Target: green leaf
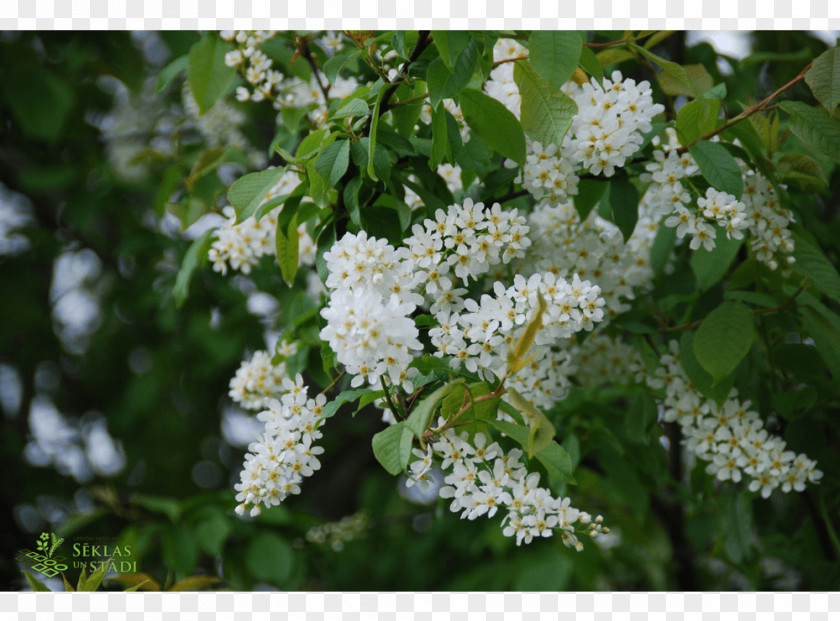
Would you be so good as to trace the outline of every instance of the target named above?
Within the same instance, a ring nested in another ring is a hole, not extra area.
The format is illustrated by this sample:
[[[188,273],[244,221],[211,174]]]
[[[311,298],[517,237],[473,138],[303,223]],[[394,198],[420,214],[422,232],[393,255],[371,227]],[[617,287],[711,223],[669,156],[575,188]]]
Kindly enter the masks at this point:
[[[326,419],[334,416],[343,404],[354,401],[360,397],[371,392],[371,389],[367,387],[352,389],[343,391],[333,399],[327,402],[324,407],[322,416]]]
[[[346,104],[342,105],[333,113],[332,118],[334,119],[367,116],[370,112],[370,107],[363,99],[355,98],[354,99],[348,100]]]
[[[700,285],[701,291],[705,292],[720,281],[729,269],[743,243],[743,240],[728,239],[723,229],[715,225],[716,233],[715,246],[710,252],[702,247],[691,253],[690,265]]]
[[[2,90],[2,97],[8,102],[12,115],[25,133],[32,137],[44,140],[52,143],[58,139],[74,106],[75,96],[74,88],[62,78],[42,66],[36,71],[29,71],[22,65],[3,71],[3,79],[5,86]]]
[[[546,147],[550,144],[560,145],[572,122],[573,117],[578,111],[576,103],[567,95],[557,88],[552,88],[531,66],[528,61],[518,61],[514,67],[514,79],[519,89],[521,97],[521,125],[526,134],[532,139]]]
[[[460,96],[460,106],[466,122],[477,135],[492,148],[503,156],[521,164],[525,163],[525,139],[522,127],[517,119],[503,104],[479,91],[472,89],[465,89]]]
[[[811,67],[805,74],[804,78],[817,100],[832,114],[840,101],[840,51],[836,46],[827,50],[813,61]]]
[[[288,223],[287,227],[283,227],[284,219],[278,218],[275,238],[276,256],[284,282],[291,288],[294,284],[295,277],[299,266],[299,248],[300,240],[297,228],[298,222],[296,213]]]
[[[427,428],[435,410],[444,397],[451,389],[452,384],[448,384],[440,387],[424,398],[412,409],[411,413],[405,422],[405,425],[416,437],[421,439]]]
[[[711,375],[700,365],[694,351],[694,334],[686,330],[680,341],[680,361],[684,371],[696,389],[704,396],[715,401],[719,406],[726,399],[734,382],[734,373],[721,381],[715,381]]]
[[[720,101],[701,98],[687,103],[679,111],[677,115],[676,130],[680,141],[684,144],[689,144],[714,130],[717,125],[717,118],[720,108]]]
[[[754,337],[753,320],[749,309],[742,303],[735,301],[726,301],[714,310],[703,320],[694,338],[694,352],[700,365],[717,381],[731,373],[749,351]]]
[[[506,391],[511,403],[522,415],[530,430],[527,447],[529,458],[546,448],[553,443],[553,439],[556,431],[553,425],[542,412],[523,397],[519,392],[509,387]]]
[[[212,244],[215,231],[209,229],[200,237],[193,241],[186,253],[177,275],[175,285],[173,289],[173,294],[177,308],[184,303],[188,296],[189,290],[189,285],[193,272],[207,261],[207,255]]]
[[[166,89],[166,88],[178,74],[186,70],[189,62],[188,55],[185,54],[175,59],[162,69],[158,75],[157,82],[156,92],[159,93]]]
[[[656,276],[660,277],[663,273],[666,265],[673,252],[676,239],[676,229],[663,225],[665,224],[661,222],[651,247],[650,258],[650,264]]]
[[[583,46],[582,49],[579,61],[580,66],[596,80],[603,87],[604,70],[602,66],[594,52],[588,46]]]
[[[438,165],[445,160],[452,161],[452,155],[450,143],[448,136],[447,111],[443,106],[436,109],[432,109],[432,139],[431,154],[429,160],[429,166],[431,170],[436,170]]]
[[[695,97],[699,93],[704,93],[710,90],[714,85],[714,80],[703,64],[692,64],[682,67],[689,78],[690,84],[685,84],[672,73],[667,71],[657,74],[657,79],[664,93],[672,96],[681,95],[689,97]]]
[[[295,554],[289,543],[283,538],[276,534],[269,532],[262,532],[250,540],[245,555],[245,564],[251,574],[256,578],[276,586],[282,587],[291,578],[295,562]]]
[[[471,36],[469,32],[465,31],[433,30],[431,33],[434,42],[446,67],[452,70],[457,60],[468,44]]]
[[[229,202],[234,208],[237,214],[237,223],[240,223],[254,215],[260,205],[265,199],[266,195],[277,183],[286,171],[281,167],[248,174],[244,175],[234,182],[228,191],[227,196]]]
[[[547,447],[536,453],[535,457],[546,469],[549,475],[565,482],[575,484],[576,482],[572,473],[572,464],[570,456],[562,446],[555,442],[551,442]],[[511,438],[526,450],[528,449],[530,434],[528,429],[520,425],[498,420],[488,420],[488,423]]]
[[[27,581],[34,592],[51,592],[49,588],[40,581],[33,576],[29,571],[23,570]]]
[[[578,188],[578,193],[574,197],[574,204],[582,222],[586,219],[600,199],[601,199],[610,183],[604,180],[584,178],[579,181]]]
[[[437,108],[442,100],[457,95],[469,82],[477,67],[479,56],[477,39],[471,38],[465,48],[459,55],[451,70],[447,68],[442,58],[437,58],[429,63],[427,74],[427,83],[430,102],[433,108]]]
[[[801,274],[806,275],[818,290],[835,301],[840,302],[840,275],[835,267],[823,253],[819,247],[811,243],[802,234],[794,233],[793,238],[795,247],[794,252],[795,259],[794,270]]]
[[[327,128],[323,128],[307,135],[299,144],[293,159],[301,160],[313,155],[320,149],[325,147],[333,142],[338,134],[331,134]]]
[[[233,49],[230,43],[221,40],[216,32],[210,32],[190,48],[187,70],[187,78],[190,89],[198,105],[201,115],[210,109],[217,100],[225,94],[232,85],[236,77],[236,70],[225,65],[225,54]]]
[[[577,68],[582,53],[583,45],[580,32],[574,31],[534,30],[529,36],[529,62],[533,68],[553,90],[557,90],[571,78]]]
[[[334,187],[348,169],[350,158],[350,140],[339,140],[331,144],[323,150],[314,163],[315,168],[321,176],[329,181],[330,187]]]
[[[676,82],[687,89],[696,96],[700,95],[693,81],[691,76],[685,68],[676,63],[664,59],[644,48],[630,42],[629,47],[633,50],[660,66],[665,71],[669,73]]]
[[[330,83],[334,84],[338,76],[341,69],[349,62],[361,56],[365,52],[357,48],[346,50],[333,56],[323,64],[323,71]]]
[[[625,418],[625,430],[629,439],[633,442],[644,444],[649,444],[648,428],[656,421],[657,415],[657,407],[655,401],[649,393],[642,393],[633,398],[631,406]]]
[[[819,163],[809,156],[799,153],[786,153],[780,157],[777,166],[782,175],[782,182],[797,190],[810,194],[815,194],[821,192],[827,188],[828,184]]]
[[[835,382],[840,378],[840,317],[828,309],[817,300],[813,299],[808,306],[804,306],[799,309],[807,334],[811,336],[817,349],[829,370]],[[799,297],[807,300],[804,293]]]
[[[110,558],[105,561],[101,562],[99,567],[87,578],[83,586],[78,590],[81,592],[94,592],[98,590],[103,580],[107,568],[110,563]]]
[[[220,513],[213,513],[211,516],[199,521],[195,527],[196,538],[200,546],[204,551],[213,556],[218,556],[222,551],[225,542],[231,533],[232,529],[231,523],[225,516]]]
[[[741,172],[733,156],[720,144],[707,141],[701,141],[688,148],[689,152],[695,160],[702,174],[711,185],[717,189],[732,195],[737,199],[741,197],[743,190],[742,177]]]
[[[375,155],[377,135],[378,126],[380,114],[381,103],[386,89],[381,89],[377,97],[372,116],[369,137],[369,147],[367,167],[368,174],[373,181],[379,181],[375,169]]]
[[[752,514],[750,501],[745,493],[740,493],[728,499],[725,505],[720,524],[721,532],[721,545],[727,557],[734,563],[739,564],[750,557],[752,549]]]
[[[609,200],[611,211],[611,219],[618,227],[622,234],[625,244],[633,233],[638,219],[639,194],[636,188],[630,181],[625,173],[619,173],[610,181]]]
[[[405,470],[411,455],[412,440],[414,436],[404,420],[383,430],[373,436],[372,445],[375,457],[388,473],[394,475],[399,474]]]
[[[814,147],[835,161],[840,162],[840,120],[829,115],[825,110],[813,107],[798,101],[784,101],[780,103],[780,107],[791,116],[790,127],[794,134],[804,142]]]

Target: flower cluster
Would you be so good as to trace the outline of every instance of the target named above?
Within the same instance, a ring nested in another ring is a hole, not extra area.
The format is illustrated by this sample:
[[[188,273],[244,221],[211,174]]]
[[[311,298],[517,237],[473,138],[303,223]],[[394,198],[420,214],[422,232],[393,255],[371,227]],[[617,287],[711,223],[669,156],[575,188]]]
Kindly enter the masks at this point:
[[[338,521],[313,526],[307,531],[305,538],[308,542],[322,545],[327,544],[335,551],[341,551],[346,543],[356,539],[363,534],[370,526],[370,519],[364,511],[347,516]]]
[[[566,546],[581,551],[584,546],[577,536],[583,532],[594,539],[601,533],[608,532],[599,516],[593,520],[590,515],[571,506],[570,499],[553,496],[550,489],[539,487],[539,473],[529,473],[521,459],[524,453],[518,448],[505,453],[497,442],[489,443],[484,433],[477,433],[470,443],[466,432],[459,435],[450,427],[437,435],[437,439],[428,445],[425,451],[414,449],[414,455],[418,458],[410,466],[409,480],[415,484],[427,484],[434,463],[439,460],[447,475],[444,480],[446,485],[439,490],[440,497],[451,500],[449,509],[463,518],[473,520],[481,516],[494,517],[499,511],[505,515],[502,520],[503,534],[508,537],[515,537],[517,545],[528,544],[535,538],[552,536],[557,532]],[[441,418],[438,422],[438,428],[445,428],[446,422]]]
[[[681,205],[677,206],[675,214],[666,219],[665,225],[676,229],[677,237],[681,239],[687,235],[693,235],[689,246],[694,251],[702,245],[708,251],[714,250],[716,234],[715,225],[722,227],[726,231],[727,238],[736,239],[743,239],[743,230],[749,225],[745,219],[745,205],[730,194],[708,187],[705,196],[697,199],[698,209],[694,212]]]
[[[269,401],[268,409],[258,414],[257,418],[266,424],[262,437],[249,445],[239,483],[233,487],[237,491],[236,500],[240,503],[236,508],[237,514],[242,515],[249,509],[252,516],[259,514],[262,505],[268,508],[277,505],[291,494],[299,494],[303,477],[310,476],[321,467],[318,457],[323,451],[315,442],[322,437],[323,409],[327,399],[321,394],[314,399],[309,398],[301,376],[297,375],[294,381],[287,377],[283,380],[282,387],[285,394],[279,399]]]
[[[748,170],[743,174],[744,188],[742,199],[746,206],[746,220],[749,225],[749,232],[751,237],[750,246],[758,260],[766,264],[771,269],[776,269],[779,265],[788,266],[794,263],[794,242],[788,227],[793,220],[793,212],[781,208],[775,191],[768,180],[758,173]]]
[[[569,351],[570,359],[570,371],[585,386],[601,385],[608,383],[623,385],[631,385],[644,377],[644,370],[638,353],[629,345],[611,336],[601,333],[589,335],[580,345],[575,344]]]
[[[287,376],[286,366],[284,362],[280,362],[276,365],[272,363],[272,357],[266,350],[259,350],[253,354],[251,358],[243,361],[230,382],[229,395],[233,401],[239,404],[244,408],[253,410],[268,407],[269,401],[280,397],[284,391],[283,381]],[[296,343],[283,343],[278,346],[278,353],[285,358],[294,354],[297,350]]]
[[[779,486],[783,492],[804,491],[806,483],[817,483],[823,474],[806,455],[787,450],[785,440],[768,434],[758,413],[750,409],[751,401],[739,401],[737,389],[733,389],[720,407],[714,400],[704,398],[692,384],[682,368],[677,341],[670,341],[669,352],[659,359],[663,366],[647,379],[652,388],[665,388],[663,420],[667,422],[678,422],[682,428],[685,446],[699,458],[709,462],[705,471],[720,480],[731,480],[737,483],[745,477],[749,479],[749,491],[759,491],[765,499]]]
[[[228,221],[216,231],[216,239],[212,244],[208,254],[214,270],[224,275],[229,268],[248,274],[263,256],[276,256],[276,235],[277,219],[282,209],[282,204],[258,220],[253,216],[238,224],[235,210],[229,205],[222,211]],[[315,245],[304,224],[298,226],[299,242],[299,265],[315,265]],[[275,197],[289,194],[299,182],[298,174],[289,170],[281,178],[266,194],[261,205]]]
[[[521,181],[525,189],[538,201],[544,200],[552,204],[565,202],[571,197],[577,195],[579,178],[576,173],[577,163],[571,158],[569,150],[561,149],[555,144],[549,144],[544,147],[541,143],[528,140],[526,144],[526,162],[521,174]]]
[[[493,51],[495,63],[501,63],[492,70],[484,88],[488,95],[499,101],[518,118],[520,117],[521,97],[518,87],[514,80],[514,62],[503,62],[516,58],[527,56],[527,49],[515,40],[511,39],[499,39],[496,43]]]

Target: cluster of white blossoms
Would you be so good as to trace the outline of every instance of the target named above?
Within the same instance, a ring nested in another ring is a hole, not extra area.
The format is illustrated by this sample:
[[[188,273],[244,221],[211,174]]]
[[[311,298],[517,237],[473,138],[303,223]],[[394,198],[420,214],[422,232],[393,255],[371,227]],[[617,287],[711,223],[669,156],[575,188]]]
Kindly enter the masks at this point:
[[[529,473],[521,459],[523,452],[517,448],[505,453],[497,442],[489,443],[484,433],[477,433],[470,443],[466,432],[459,435],[450,427],[437,435],[437,439],[426,446],[426,450],[414,449],[413,453],[418,458],[409,465],[409,484],[429,485],[431,481],[430,471],[438,459],[447,475],[439,492],[440,498],[451,499],[450,510],[464,518],[473,520],[481,516],[493,517],[498,513],[505,514],[502,520],[503,534],[508,537],[515,537],[517,545],[528,544],[535,538],[550,537],[557,533],[565,545],[580,551],[584,546],[577,536],[583,533],[594,539],[610,530],[602,526],[601,515],[595,518],[571,506],[570,499],[553,496],[550,489],[539,487],[539,473]],[[438,422],[439,430],[447,424],[441,417]]]
[[[353,78],[346,79],[339,76],[331,86],[325,75],[319,71],[312,75],[308,83],[297,77],[287,77],[281,72],[273,68],[273,61],[258,47],[275,35],[275,31],[220,31],[221,38],[235,43],[237,48],[225,54],[226,65],[237,69],[249,86],[239,86],[236,90],[236,99],[241,102],[249,101],[258,102],[265,100],[271,101],[276,110],[286,107],[302,108],[315,104],[314,109],[308,113],[309,120],[318,128],[326,122],[328,110],[324,90],[330,99],[343,99],[358,87],[358,82]],[[343,46],[340,38],[327,36],[324,42],[326,49],[336,49],[339,44]]]
[[[758,260],[766,264],[769,268],[774,270],[780,265],[789,266],[794,263],[793,253],[795,249],[789,226],[794,221],[793,212],[781,208],[775,191],[768,180],[758,173],[748,170],[743,166],[744,191],[742,199],[746,206],[746,220],[749,224],[750,246]]]
[[[232,400],[244,408],[253,410],[268,407],[269,402],[273,399],[279,398],[284,392],[283,380],[288,376],[285,362],[280,362],[276,365],[272,363],[272,356],[266,350],[259,350],[254,353],[251,358],[242,362],[235,375],[231,380],[228,393]],[[283,342],[278,345],[277,353],[286,358],[296,353],[297,349],[296,342]]]
[[[460,166],[447,163],[442,163],[437,168],[437,172],[444,180],[450,192],[454,194],[463,190],[463,184],[461,175],[462,171]]]
[[[645,376],[641,359],[634,348],[614,337],[601,333],[590,334],[581,344],[573,343],[569,350],[569,373],[574,375],[584,386],[591,386],[607,384],[629,385],[643,380]]]
[[[665,388],[663,420],[667,422],[678,422],[682,429],[685,446],[699,458],[708,462],[706,472],[715,476],[718,480],[738,482],[745,478],[749,479],[749,491],[759,491],[765,499],[779,486],[783,492],[803,491],[807,483],[817,483],[824,475],[806,455],[787,450],[785,441],[768,433],[758,413],[750,409],[751,401],[739,401],[737,389],[733,388],[721,406],[700,394],[688,378],[681,366],[678,341],[670,341],[669,352],[660,357],[662,365],[648,380],[648,384],[654,389]]]
[[[257,265],[263,256],[276,256],[276,230],[278,217],[282,210],[281,204],[258,220],[253,215],[237,225],[237,214],[232,206],[225,207],[223,213],[227,220],[216,232],[216,238],[209,249],[208,256],[215,271],[225,275],[229,268],[249,274],[253,266]],[[299,265],[311,266],[315,264],[315,243],[307,231],[306,224],[302,223],[298,228],[299,242]],[[280,179],[266,194],[262,201],[261,205],[274,198],[291,193],[300,181],[299,175],[293,171],[287,171]]]
[[[525,57],[528,53],[526,48],[513,39],[499,39],[494,46],[493,54],[495,63],[500,63],[491,72],[484,86],[486,93],[500,102],[518,118],[520,117],[521,97],[518,87],[514,80],[514,62],[504,62],[516,58]]]
[[[360,537],[370,526],[370,517],[363,511],[347,516],[338,521],[313,526],[307,532],[305,536],[306,541],[316,544],[324,545],[328,544],[335,552],[341,551],[346,543]]]
[[[323,409],[327,399],[321,393],[314,399],[308,398],[308,390],[301,376],[297,375],[294,381],[287,377],[283,381],[283,397],[269,401],[268,409],[258,414],[257,418],[266,424],[262,437],[249,445],[239,483],[233,487],[237,491],[236,500],[240,503],[236,508],[237,514],[242,515],[250,508],[250,513],[253,517],[261,512],[261,504],[267,508],[277,505],[291,494],[299,494],[303,478],[311,475],[321,467],[317,456],[323,453],[323,448],[314,444],[322,437]]]
[[[706,191],[705,197],[697,198],[697,208],[694,212],[682,205],[676,206],[676,212],[665,220],[665,225],[676,229],[677,238],[681,239],[688,235],[692,236],[690,248],[696,251],[701,245],[708,251],[715,249],[716,225],[725,230],[728,239],[744,239],[743,229],[747,228],[748,224],[746,220],[746,206],[732,195],[709,187]]]
[[[526,145],[526,162],[522,169],[521,180],[524,188],[538,201],[544,200],[552,204],[563,203],[578,193],[579,176],[575,173],[579,165],[571,158],[571,149],[561,149],[554,143],[544,146],[538,142],[528,139]]]
[[[649,261],[650,251],[658,226],[648,215],[649,209],[642,201],[637,227],[625,244],[621,233],[614,224],[599,217],[594,210],[582,221],[572,202],[555,205],[544,202],[529,214],[528,224],[533,244],[517,267],[521,271],[529,270],[552,273],[567,280],[575,276],[597,283],[605,301],[605,318],[610,319],[631,308],[626,301],[634,298],[634,288],[648,285],[653,280],[653,271]]]
[[[533,274],[527,279],[518,273],[509,289],[497,280],[493,288],[494,296],[483,294],[478,302],[470,298],[465,301],[465,312],[452,313],[444,312],[436,315],[439,325],[428,331],[437,356],[450,356],[453,368],[463,364],[468,371],[476,372],[486,379],[505,376],[508,366],[506,354],[514,348],[527,323],[538,311],[540,297],[545,305],[540,329],[536,332],[534,358],[526,369],[510,378],[511,386],[518,390],[535,405],[548,407],[565,394],[566,376],[562,371],[563,355],[550,349],[552,345],[582,330],[591,331],[603,318],[604,299],[600,295],[600,289],[575,275],[570,282],[548,272]]]

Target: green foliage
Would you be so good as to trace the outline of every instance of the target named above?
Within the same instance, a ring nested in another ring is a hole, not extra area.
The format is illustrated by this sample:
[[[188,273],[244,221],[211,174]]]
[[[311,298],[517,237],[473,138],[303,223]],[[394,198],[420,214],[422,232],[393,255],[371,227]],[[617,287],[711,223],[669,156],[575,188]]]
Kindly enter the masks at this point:
[[[194,44],[190,50],[186,69],[188,82],[191,90],[202,114],[206,112],[230,89],[236,77],[236,71],[231,67],[227,67],[224,60],[227,52],[233,50],[230,45],[211,32]]]
[[[477,135],[492,148],[503,156],[519,163],[523,163],[525,159],[525,140],[522,126],[513,115],[501,103],[478,91],[471,89],[466,89],[460,93],[460,105],[466,122]]]
[[[542,78],[552,91],[556,91],[572,77],[580,60],[583,47],[580,32],[576,31],[533,31],[529,37],[529,61],[538,75]]]
[[[411,455],[411,449],[413,434],[412,430],[405,421],[403,421],[389,427],[373,436],[372,444],[374,455],[381,465],[390,474],[395,475],[405,471]]]
[[[833,113],[840,102],[840,52],[836,46],[825,51],[813,61],[811,67],[805,74],[805,80],[816,98],[826,109],[829,113]]]
[[[754,339],[753,319],[748,308],[741,302],[725,302],[708,314],[702,322],[695,336],[693,346],[697,360],[712,377],[715,382],[730,374],[747,354]]]
[[[741,172],[733,156],[722,145],[708,141],[699,141],[689,148],[689,152],[695,160],[702,174],[711,185],[717,189],[732,195],[737,199],[741,197],[743,190],[743,185],[741,177]]]
[[[521,122],[523,130],[530,138],[543,144],[560,144],[571,125],[573,117],[577,112],[577,106],[571,98],[556,87],[551,86],[541,75],[531,68],[529,61],[515,63],[514,77],[522,98],[521,109]]]

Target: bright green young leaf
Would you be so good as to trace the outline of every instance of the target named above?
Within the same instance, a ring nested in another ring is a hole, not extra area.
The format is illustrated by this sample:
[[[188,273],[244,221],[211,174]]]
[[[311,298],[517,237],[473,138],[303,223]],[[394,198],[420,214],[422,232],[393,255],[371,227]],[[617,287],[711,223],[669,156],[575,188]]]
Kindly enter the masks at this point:
[[[710,90],[714,85],[714,80],[703,64],[692,64],[682,67],[690,80],[690,85],[686,85],[673,73],[667,71],[657,74],[657,79],[664,93],[672,96],[681,95],[688,97],[695,97],[699,93],[704,93]]]
[[[508,388],[506,392],[512,404],[522,415],[529,428],[529,434],[527,447],[529,458],[548,447],[553,441],[556,431],[553,425],[543,413],[514,389]]]
[[[362,396],[371,392],[369,388],[364,387],[362,388],[352,389],[343,391],[333,399],[329,400],[324,407],[323,412],[323,418],[329,418],[335,415],[340,407],[345,403],[352,402],[358,399]]]
[[[189,285],[193,272],[207,260],[207,255],[214,238],[215,230],[209,230],[200,237],[193,241],[186,254],[176,277],[176,281],[173,291],[173,295],[177,306],[180,307],[187,298],[189,290]]]
[[[27,581],[34,592],[50,592],[50,589],[40,581],[33,576],[29,571],[23,570]]]
[[[315,161],[314,165],[319,174],[325,179],[329,181],[330,187],[334,187],[347,170],[350,162],[350,140],[338,140],[330,145],[322,151]]]
[[[550,87],[555,92],[570,79],[577,68],[583,47],[581,33],[573,31],[534,30],[529,36],[529,63]]]
[[[707,291],[721,280],[728,270],[737,255],[739,250],[743,244],[743,240],[728,239],[723,228],[716,227],[715,246],[710,252],[701,246],[691,254],[690,265],[700,285],[701,291]]]
[[[701,94],[697,89],[691,76],[685,68],[678,64],[664,59],[644,48],[634,43],[630,43],[628,47],[660,66],[674,78],[674,80],[696,96]]]
[[[731,373],[748,353],[754,338],[753,318],[748,308],[742,303],[735,301],[726,301],[706,316],[695,334],[693,347],[696,357],[701,366],[717,381]]]
[[[832,114],[840,102],[840,50],[836,46],[827,50],[815,59],[810,68],[805,74],[804,78],[817,100]]]
[[[538,305],[523,332],[513,351],[508,351],[507,361],[509,369],[512,374],[516,373],[529,364],[533,356],[526,357],[534,343],[537,334],[543,325],[543,316],[547,307],[546,303],[542,295],[538,293],[537,297]]]
[[[689,144],[714,130],[717,124],[717,118],[720,108],[720,101],[702,98],[689,102],[682,107],[677,114],[676,129],[680,141],[685,144]]]
[[[617,225],[622,234],[625,243],[633,233],[638,220],[639,193],[626,174],[620,174],[612,178],[609,185],[609,200],[613,222]]]
[[[187,72],[187,77],[190,89],[198,105],[201,115],[210,109],[216,101],[224,95],[232,85],[236,77],[236,69],[225,65],[225,56],[227,52],[233,50],[231,44],[222,40],[215,32],[211,32],[193,45],[189,53]]]
[[[283,220],[278,218],[277,228],[275,237],[276,255],[284,282],[290,287],[293,286],[299,263],[299,234],[297,228],[298,220],[295,214],[288,223],[287,227],[283,227]]]
[[[412,410],[405,422],[406,427],[418,438],[422,438],[432,418],[434,411],[443,399],[446,394],[451,390],[451,383],[438,388],[433,392],[422,399]]]
[[[799,101],[784,101],[780,103],[780,107],[791,116],[790,126],[795,135],[804,142],[812,146],[833,160],[840,162],[840,120],[830,116],[825,110],[813,107]]]
[[[572,473],[572,461],[566,450],[559,443],[551,442],[547,447],[536,453],[535,457],[546,469],[549,475],[562,481],[573,484],[577,482]],[[528,429],[520,425],[498,420],[489,420],[488,423],[517,442],[521,447],[527,451],[529,443],[530,434]]]
[[[700,141],[689,148],[689,152],[695,160],[702,174],[711,185],[717,189],[732,195],[737,199],[741,197],[743,190],[743,186],[741,172],[733,156],[722,145],[708,141]]]
[[[411,455],[412,440],[414,435],[405,422],[402,421],[379,432],[373,436],[372,445],[375,457],[388,473],[394,475],[399,474],[405,470]]]
[[[550,86],[531,66],[528,61],[518,61],[514,67],[514,79],[519,89],[522,100],[520,117],[523,131],[533,140],[539,142],[545,147],[551,144],[560,145],[572,122],[573,117],[578,111],[576,103],[567,95],[558,89]]]
[[[264,201],[267,194],[276,184],[286,171],[281,167],[243,175],[229,189],[227,195],[228,201],[234,208],[237,214],[237,223],[240,223],[254,215],[260,205]]]
[[[460,105],[466,121],[470,127],[480,138],[501,155],[523,165],[525,161],[525,139],[522,127],[517,119],[503,104],[479,91],[471,89],[465,89],[460,96]]]

